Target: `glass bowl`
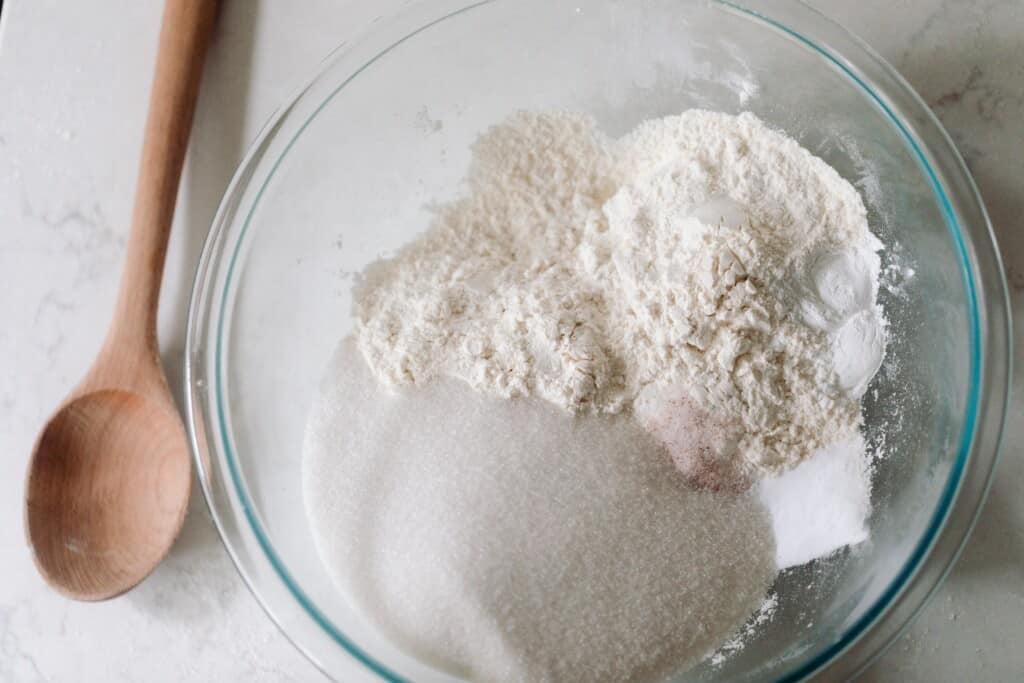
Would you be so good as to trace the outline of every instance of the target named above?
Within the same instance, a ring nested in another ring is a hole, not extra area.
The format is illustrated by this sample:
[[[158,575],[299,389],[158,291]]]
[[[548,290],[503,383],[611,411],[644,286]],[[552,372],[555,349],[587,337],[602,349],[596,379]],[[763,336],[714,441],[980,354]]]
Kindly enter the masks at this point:
[[[803,5],[786,0],[727,2],[576,0],[438,0],[413,4],[330,57],[310,84],[268,123],[248,153],[222,201],[202,257],[190,307],[186,363],[187,417],[202,488],[222,539],[247,584],[282,630],[322,671],[339,680],[456,681],[403,654],[352,611],[322,568],[305,517],[301,481],[301,444],[308,411],[334,347],[350,330],[350,290],[354,275],[375,258],[394,251],[429,225],[430,205],[458,195],[474,138],[513,111],[562,109],[588,112],[613,136],[645,119],[699,107],[735,113],[749,109],[823,158],[862,191],[874,230],[886,245],[882,260],[888,286],[882,294],[892,329],[887,361],[868,392],[866,438],[885,455],[875,471],[870,543],[780,575],[774,587],[779,604],[774,618],[720,665],[703,664],[679,680],[798,680],[819,672],[845,679],[865,668],[908,624],[950,568],[976,517],[993,471],[1007,402],[1010,349],[1007,295],[1000,262],[983,205],[960,157],[934,117],[896,72],[844,30]]]

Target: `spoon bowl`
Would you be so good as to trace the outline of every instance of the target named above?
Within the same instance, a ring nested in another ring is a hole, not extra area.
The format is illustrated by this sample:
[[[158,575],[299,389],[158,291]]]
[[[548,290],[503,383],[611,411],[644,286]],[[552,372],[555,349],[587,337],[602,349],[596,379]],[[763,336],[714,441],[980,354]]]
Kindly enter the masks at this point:
[[[33,455],[26,493],[26,521],[29,537],[35,540],[34,559],[43,577],[67,596],[88,601],[110,598],[131,588],[164,558],[184,519],[191,481],[188,445],[178,414],[170,404],[129,391],[116,389],[91,392],[70,401],[53,416],[41,433]]]

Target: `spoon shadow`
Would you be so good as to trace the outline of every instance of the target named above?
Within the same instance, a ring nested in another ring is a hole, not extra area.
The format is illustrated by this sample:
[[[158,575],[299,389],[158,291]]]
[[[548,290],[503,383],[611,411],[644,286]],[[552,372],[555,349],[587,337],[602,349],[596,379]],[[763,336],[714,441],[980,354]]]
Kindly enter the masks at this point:
[[[217,38],[211,45],[207,55],[204,85],[197,104],[179,207],[183,219],[180,232],[182,239],[179,267],[183,284],[174,299],[166,303],[175,313],[176,325],[166,340],[162,359],[171,392],[184,417],[184,373],[185,323],[193,279],[204,243],[221,198],[249,143],[246,132],[246,119],[259,19],[259,3],[222,3],[217,20]],[[220,543],[213,531],[199,485],[196,480],[184,526],[167,559],[173,560],[205,556]]]

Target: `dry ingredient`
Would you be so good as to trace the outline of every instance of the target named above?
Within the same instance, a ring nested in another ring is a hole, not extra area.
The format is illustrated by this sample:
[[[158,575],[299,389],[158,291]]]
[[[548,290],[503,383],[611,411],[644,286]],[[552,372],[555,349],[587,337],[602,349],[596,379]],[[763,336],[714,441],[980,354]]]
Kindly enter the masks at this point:
[[[704,660],[759,607],[776,572],[771,522],[756,498],[696,491],[686,486],[656,442],[627,416],[573,416],[539,399],[509,401],[483,396],[456,380],[442,380],[396,394],[383,389],[350,343],[339,348],[310,421],[304,459],[305,500],[313,532],[328,571],[350,602],[396,644],[424,661],[472,681],[510,681],[594,683],[660,679]]]
[[[795,468],[777,477],[765,477],[757,483],[757,494],[771,516],[776,546],[776,563],[780,569],[798,566],[830,554],[842,548],[864,542],[869,536],[867,524],[871,511],[871,462],[862,437],[858,434],[851,438],[831,443]]]
[[[829,166],[753,116],[690,111],[679,116],[646,122],[621,140],[608,140],[590,119],[580,115],[521,113],[489,131],[476,143],[466,197],[439,209],[433,228],[395,256],[368,269],[355,297],[358,347],[380,380],[393,385],[423,385],[445,374],[460,377],[476,389],[500,397],[539,396],[575,413],[614,413],[630,409],[641,392],[669,391],[668,399],[685,398],[738,429],[712,470],[750,475],[774,474],[796,465],[832,439],[853,438],[860,422],[859,391],[877,365],[842,352],[864,338],[875,340],[880,360],[883,330],[876,300],[879,244],[868,229],[864,206],[857,192]]]
[[[308,513],[326,567],[353,605],[395,642],[424,661],[476,681],[651,681],[703,661],[753,614],[759,624],[773,613],[762,601],[774,573],[866,539],[870,499],[870,464],[860,432],[860,399],[885,355],[885,325],[877,303],[880,243],[870,234],[859,194],[830,167],[754,117],[694,111],[644,123],[621,140],[609,140],[586,116],[519,113],[476,142],[466,196],[438,209],[434,226],[394,257],[369,266],[354,293],[355,336],[341,345],[309,424],[303,465]]]

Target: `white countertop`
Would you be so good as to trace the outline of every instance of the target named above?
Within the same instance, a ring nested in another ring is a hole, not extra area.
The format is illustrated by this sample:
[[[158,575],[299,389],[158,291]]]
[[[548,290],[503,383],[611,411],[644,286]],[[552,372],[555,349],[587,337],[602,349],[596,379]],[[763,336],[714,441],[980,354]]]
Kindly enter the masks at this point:
[[[6,464],[0,490],[0,681],[97,681],[322,680],[319,674],[276,629],[243,585],[222,548],[196,488],[182,535],[161,567],[133,592],[97,605],[70,602],[52,593],[35,573],[23,535],[21,507],[24,468],[35,434],[52,408],[82,374],[99,345],[111,308],[125,243],[160,14],[159,2],[8,0],[0,20],[0,317],[0,439]],[[1024,20],[1024,4],[1011,0],[813,0],[812,4],[846,24],[899,69],[944,122],[970,165],[995,224],[1008,270],[1015,315],[1024,321]],[[225,4],[206,73],[167,266],[159,323],[163,354],[173,384],[179,384],[188,291],[200,249],[219,197],[245,148],[263,122],[314,69],[322,57],[395,0],[233,0]],[[953,573],[913,627],[861,680],[871,681],[1012,681],[1024,675],[1024,396],[1018,378],[996,482],[975,533]],[[1017,328],[1018,368],[1024,351]]]

